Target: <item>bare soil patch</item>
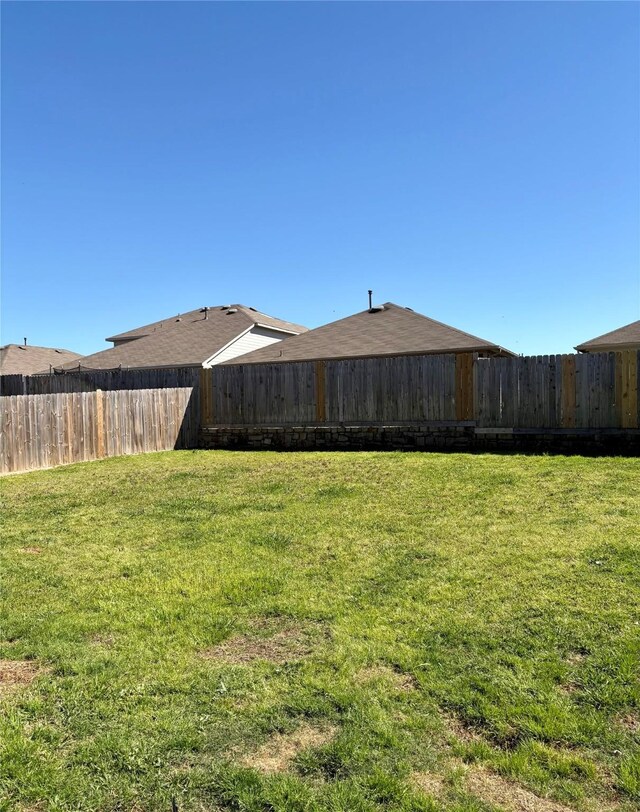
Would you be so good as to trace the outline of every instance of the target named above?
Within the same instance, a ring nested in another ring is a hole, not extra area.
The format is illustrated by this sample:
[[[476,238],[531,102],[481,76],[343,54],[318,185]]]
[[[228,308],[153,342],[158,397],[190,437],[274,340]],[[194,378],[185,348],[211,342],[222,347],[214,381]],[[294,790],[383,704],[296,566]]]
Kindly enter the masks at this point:
[[[113,646],[115,642],[115,637],[110,634],[103,634],[99,633],[92,635],[89,639],[92,644],[109,648]]]
[[[521,786],[485,769],[476,769],[468,772],[466,776],[466,786],[468,791],[486,803],[496,806],[509,812],[575,812],[568,807],[552,800],[540,797]]]
[[[483,737],[467,723],[455,716],[448,714],[441,714],[446,732],[460,741],[466,743],[479,742],[483,740]]]
[[[640,714],[637,712],[630,712],[618,717],[617,721],[620,726],[627,731],[633,734],[640,734]]]
[[[0,694],[6,693],[19,688],[29,685],[35,678],[41,670],[37,664],[32,661],[10,660],[0,660]]]
[[[42,551],[42,549],[38,547],[29,546],[27,547],[21,548],[21,552],[28,554],[40,554]]]
[[[297,755],[305,750],[322,746],[332,739],[337,732],[337,728],[331,725],[316,727],[304,724],[294,731],[287,733],[276,733],[263,745],[256,751],[244,757],[241,763],[247,766],[265,773],[285,772]]]
[[[468,721],[450,714],[441,714],[445,731],[450,736],[465,744],[470,744],[483,742],[493,747],[499,747],[509,749],[516,747],[521,739],[519,732],[514,726],[508,726],[499,731],[477,729]]]
[[[425,772],[416,772],[411,775],[411,783],[415,788],[436,799],[440,798],[445,793],[445,783],[443,777],[433,773]]]
[[[417,689],[418,685],[414,677],[410,674],[392,668],[384,665],[374,665],[360,670],[356,675],[356,681],[360,684],[364,684],[378,680],[383,680],[396,690],[403,692],[408,692]]]
[[[576,693],[580,690],[578,685],[574,682],[570,682],[559,685],[559,690],[563,693],[567,695],[571,695]]]
[[[214,647],[201,653],[205,658],[231,664],[245,664],[258,660],[264,660],[276,664],[281,664],[301,659],[310,655],[313,651],[323,630],[320,624],[300,624],[268,619],[263,619],[254,623],[250,633],[233,636]]]

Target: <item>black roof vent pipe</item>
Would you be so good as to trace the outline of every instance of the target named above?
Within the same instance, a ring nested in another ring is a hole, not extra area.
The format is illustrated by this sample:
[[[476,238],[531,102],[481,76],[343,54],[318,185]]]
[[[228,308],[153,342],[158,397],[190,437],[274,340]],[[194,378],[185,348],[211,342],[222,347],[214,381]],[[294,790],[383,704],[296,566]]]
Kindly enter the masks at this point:
[[[372,308],[372,295],[373,291],[372,290],[368,290],[369,305],[368,309],[371,310]]]

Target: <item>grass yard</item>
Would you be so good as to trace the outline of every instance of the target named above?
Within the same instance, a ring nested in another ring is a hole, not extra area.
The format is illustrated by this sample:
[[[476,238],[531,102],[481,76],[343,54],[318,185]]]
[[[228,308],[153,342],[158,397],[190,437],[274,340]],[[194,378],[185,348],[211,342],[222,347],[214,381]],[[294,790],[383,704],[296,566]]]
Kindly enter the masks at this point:
[[[119,810],[127,812],[183,810],[345,810],[417,810],[540,812],[638,810],[640,801],[640,460],[377,453],[243,453],[199,451],[167,453],[107,460],[3,479],[2,622],[0,630],[1,792],[3,810]]]

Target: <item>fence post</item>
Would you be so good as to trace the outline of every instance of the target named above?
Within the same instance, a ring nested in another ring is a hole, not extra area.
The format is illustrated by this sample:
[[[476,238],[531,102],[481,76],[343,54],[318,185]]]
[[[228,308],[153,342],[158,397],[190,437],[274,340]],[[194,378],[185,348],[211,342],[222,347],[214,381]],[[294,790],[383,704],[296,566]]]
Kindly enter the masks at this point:
[[[619,404],[620,428],[638,428],[638,384],[637,369],[638,351],[626,350],[616,354],[616,404]]]
[[[316,395],[316,419],[318,423],[322,423],[326,421],[326,372],[325,361],[320,360],[315,363]]]
[[[457,353],[455,357],[455,394],[456,420],[461,421],[474,420],[474,399],[473,370],[477,355],[470,353]]]
[[[212,424],[214,419],[213,410],[213,372],[212,368],[201,368],[200,373],[199,393],[200,395],[200,427]]]

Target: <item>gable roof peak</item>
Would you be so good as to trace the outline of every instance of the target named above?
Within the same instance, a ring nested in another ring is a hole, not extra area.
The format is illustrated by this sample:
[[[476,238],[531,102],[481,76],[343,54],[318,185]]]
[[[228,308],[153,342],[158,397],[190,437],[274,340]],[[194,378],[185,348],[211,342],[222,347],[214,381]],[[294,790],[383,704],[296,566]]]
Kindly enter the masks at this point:
[[[514,355],[511,352],[471,334],[430,318],[393,302],[363,310],[290,338],[276,347],[264,347],[243,356],[239,356],[224,363],[263,363],[304,360],[315,360],[432,353],[473,352],[507,355]]]

